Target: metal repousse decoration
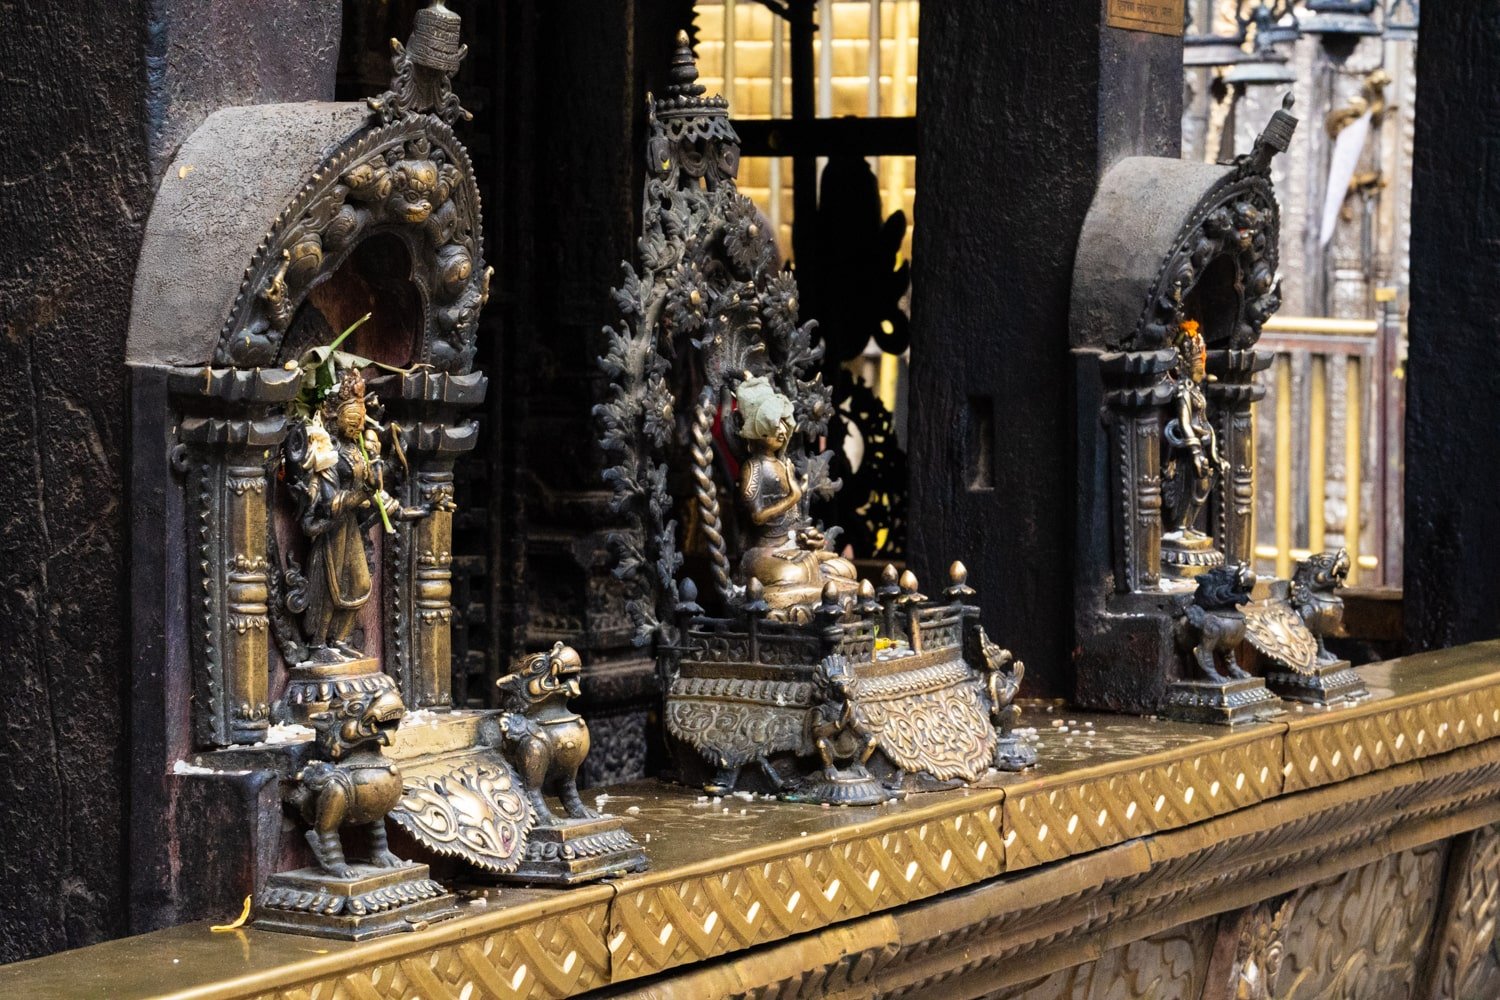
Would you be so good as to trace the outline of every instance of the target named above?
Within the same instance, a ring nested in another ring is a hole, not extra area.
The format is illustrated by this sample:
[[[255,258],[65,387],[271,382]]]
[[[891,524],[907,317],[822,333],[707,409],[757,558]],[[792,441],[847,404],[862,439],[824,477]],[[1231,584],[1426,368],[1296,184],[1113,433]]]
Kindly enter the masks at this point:
[[[1292,577],[1290,605],[1267,605],[1259,615],[1252,616],[1247,638],[1269,662],[1267,684],[1283,698],[1323,705],[1349,702],[1369,696],[1365,682],[1351,669],[1350,663],[1327,650],[1325,638],[1338,632],[1343,619],[1343,601],[1335,592],[1345,581],[1351,564],[1346,550],[1319,553],[1299,562]],[[1281,625],[1280,617],[1293,616],[1296,626]],[[1279,639],[1290,632],[1298,639],[1295,645]],[[1272,609],[1278,618],[1269,617]]]
[[[372,694],[335,695],[326,709],[311,717],[316,733],[315,758],[287,783],[284,799],[309,827],[305,835],[319,866],[273,875],[255,899],[255,923],[264,928],[358,940],[409,929],[456,913],[455,897],[428,876],[428,866],[403,861],[389,850],[384,819],[402,797],[402,778],[397,766],[381,754],[405,713],[401,698],[391,686]],[[366,863],[351,863],[346,856],[343,829],[361,827],[367,844]]]
[[[406,775],[405,793],[391,817],[425,847],[443,856],[462,860],[500,881],[567,886],[646,867],[646,856],[618,818],[598,814],[584,805],[577,788],[577,771],[589,752],[588,724],[568,707],[568,701],[579,696],[580,659],[576,651],[558,642],[551,651],[522,656],[515,671],[496,681],[504,698],[494,745],[477,746],[448,757],[420,763]],[[548,802],[549,794],[560,798],[562,816]]]
[[[1185,610],[1185,642],[1203,678],[1180,681],[1170,687],[1167,705],[1179,716],[1193,721],[1235,723],[1269,718],[1282,712],[1281,702],[1266,689],[1265,681],[1250,674],[1238,663],[1236,650],[1246,636],[1246,616],[1240,607],[1249,602],[1256,575],[1244,564],[1231,564],[1213,569],[1198,576],[1192,603]]]
[[[477,315],[488,295],[477,191],[468,157],[450,127],[464,113],[449,85],[464,53],[457,16],[436,0],[420,12],[407,45],[395,45],[393,88],[365,104],[289,105],[272,113],[322,129],[306,150],[297,148],[295,129],[279,119],[273,134],[292,151],[274,163],[282,193],[264,209],[273,216],[238,283],[212,312],[195,366],[165,378],[173,410],[171,461],[186,477],[192,568],[184,646],[192,644],[196,741],[189,774],[226,785],[247,775],[280,774],[288,801],[307,822],[316,868],[275,874],[281,826],[236,784],[207,809],[190,802],[173,817],[174,854],[200,842],[224,869],[250,873],[260,926],[352,938],[408,928],[455,912],[424,866],[401,865],[386,846],[387,814],[419,848],[494,876],[535,883],[571,884],[644,867],[645,856],[616,819],[591,815],[579,800],[575,780],[589,747],[587,727],[565,704],[577,691],[575,654],[561,648],[524,661],[505,713],[451,709],[454,464],[477,443],[477,426],[463,412],[483,402],[487,382],[472,366]],[[202,140],[204,172],[253,170],[216,133]],[[329,328],[367,300],[373,311],[336,336]],[[215,131],[251,117],[249,109],[229,109]],[[566,817],[554,813],[543,794],[562,791]]]
[[[766,222],[733,183],[740,153],[723,98],[705,96],[686,34],[680,34],[666,94],[648,105],[648,166],[638,270],[628,264],[615,297],[623,323],[607,330],[608,350],[600,363],[612,382],[608,399],[597,407],[617,508],[640,527],[644,548],[617,537],[618,576],[638,583],[644,596],[630,605],[639,644],[655,644],[667,694],[666,725],[683,779],[717,794],[748,788],[819,801],[866,801],[893,796],[908,775],[917,788],[979,779],[997,759],[990,691],[978,667],[984,660],[976,608],[961,565],[942,601],[920,595],[916,578],[890,567],[878,594],[838,547],[839,530],[814,523],[808,504],[839,489],[828,473],[831,454],[816,449],[832,413],[829,388],[812,371],[822,356],[809,324],[798,324],[798,285],[789,273],[775,270],[776,253]],[[713,579],[702,607],[678,544],[680,518],[691,556]],[[691,498],[678,506],[672,485],[691,483]],[[1011,699],[1015,690],[1002,683],[992,689]],[[1023,766],[1019,757],[1004,756],[1006,766]]]
[[[1209,535],[1199,529],[1199,519],[1218,479],[1227,471],[1218,447],[1217,437],[1209,417],[1203,385],[1206,379],[1206,352],[1197,321],[1187,320],[1182,322],[1176,362],[1168,375],[1172,388],[1174,408],[1162,431],[1168,449],[1162,464],[1162,546],[1163,572],[1189,578],[1224,563],[1224,556]]]
[[[991,711],[991,720],[997,733],[995,765],[999,770],[1018,771],[1037,762],[1036,749],[1016,732],[1016,725],[1020,717],[1020,709],[1013,703],[1025,674],[1025,665],[1009,651],[992,642],[981,627],[979,637],[985,663],[985,685]]]

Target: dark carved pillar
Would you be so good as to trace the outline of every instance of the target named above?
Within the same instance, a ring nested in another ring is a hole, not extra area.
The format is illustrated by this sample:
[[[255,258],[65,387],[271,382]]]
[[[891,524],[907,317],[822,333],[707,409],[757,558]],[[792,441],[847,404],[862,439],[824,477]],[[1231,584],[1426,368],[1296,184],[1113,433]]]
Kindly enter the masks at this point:
[[[450,375],[424,368],[374,383],[384,402],[389,420],[399,426],[410,473],[402,500],[408,506],[431,505],[432,514],[398,530],[385,551],[394,584],[386,598],[390,612],[386,617],[385,670],[394,673],[408,710],[452,708],[452,629],[453,493],[455,461],[477,444],[478,425],[462,415],[483,403],[488,381],[483,374]]]
[[[1154,589],[1159,582],[1161,558],[1161,438],[1164,410],[1173,398],[1171,386],[1162,380],[1177,358],[1173,350],[1107,353],[1099,356],[1099,365],[1104,379],[1106,415],[1121,480],[1120,488],[1110,491],[1114,498],[1113,511],[1116,589],[1122,592]]]
[[[266,455],[279,447],[288,429],[281,406],[295,396],[300,384],[300,373],[281,369],[204,369],[200,371],[178,370],[169,377],[168,389],[182,413],[172,462],[187,475],[191,640],[193,646],[194,740],[200,747],[252,743],[264,739],[268,724],[268,703],[267,526],[269,505]]]
[[[919,174],[912,266],[909,561],[922,580],[942,579],[949,561],[962,554],[978,592],[986,594],[983,625],[1028,663],[1027,688],[1036,693],[1069,696],[1074,601],[1069,553],[1073,550],[1074,434],[1068,329],[1071,279],[1078,238],[1100,175],[1121,157],[1141,154],[1178,155],[1181,82],[1181,38],[1106,27],[1101,3],[1061,4],[1032,0],[1007,3],[1001,16],[993,0],[942,0],[921,7],[917,122]]]
[[[1252,404],[1265,396],[1266,389],[1256,383],[1256,374],[1268,368],[1274,359],[1272,352],[1256,350],[1208,351],[1207,369],[1216,380],[1205,385],[1205,394],[1211,407],[1220,453],[1226,465],[1217,485],[1213,534],[1222,546],[1227,562],[1253,564],[1254,447],[1252,413]]]
[[[1405,444],[1405,634],[1409,649],[1428,649],[1500,636],[1500,579],[1492,552],[1500,527],[1500,343],[1494,321],[1500,312],[1500,182],[1500,7],[1489,0],[1447,0],[1425,5],[1417,51],[1416,131],[1412,181],[1411,286]]]

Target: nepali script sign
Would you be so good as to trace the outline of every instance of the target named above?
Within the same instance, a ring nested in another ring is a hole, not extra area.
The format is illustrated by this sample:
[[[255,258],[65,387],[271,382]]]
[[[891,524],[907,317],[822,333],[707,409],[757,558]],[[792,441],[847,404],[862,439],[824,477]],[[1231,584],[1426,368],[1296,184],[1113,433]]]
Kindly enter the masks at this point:
[[[1106,23],[1112,27],[1144,31],[1167,35],[1180,36],[1184,33],[1184,0],[1106,0]]]

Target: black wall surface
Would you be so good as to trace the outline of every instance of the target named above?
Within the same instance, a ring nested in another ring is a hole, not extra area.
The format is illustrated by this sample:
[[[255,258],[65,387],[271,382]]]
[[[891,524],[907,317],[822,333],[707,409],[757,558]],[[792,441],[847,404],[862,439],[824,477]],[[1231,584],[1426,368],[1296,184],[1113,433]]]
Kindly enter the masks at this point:
[[[240,0],[210,4],[187,0],[21,0],[0,7],[0,425],[8,459],[0,476],[0,861],[0,961],[11,961],[121,935],[129,930],[125,897],[129,720],[125,708],[130,672],[128,616],[127,377],[123,362],[135,266],[158,175],[178,145],[214,108],[231,104],[332,96],[340,8],[323,0]]]
[[[124,923],[126,722],[123,707],[127,673],[125,502],[123,493],[126,396],[123,361],[132,280],[152,187],[144,122],[146,25],[143,0],[88,5],[90,17],[51,0],[6,4],[0,38],[0,434],[7,457],[0,480],[0,885],[0,962],[18,959],[118,935]]]
[[[942,589],[950,561],[962,558],[979,593],[989,635],[1026,661],[1028,692],[1059,697],[1072,695],[1073,421],[1067,323],[1076,243],[1099,177],[1122,155],[1178,155],[1181,96],[1180,39],[1104,27],[1098,4],[1007,3],[1002,16],[990,0],[943,0],[921,7],[918,82],[918,159],[913,252],[909,558],[929,593]]]
[[[1490,0],[1446,0],[1424,6],[1419,46],[1412,218],[1405,500],[1405,628],[1408,647],[1416,651],[1500,636],[1500,569],[1495,556],[1500,537],[1500,271],[1500,6]]]

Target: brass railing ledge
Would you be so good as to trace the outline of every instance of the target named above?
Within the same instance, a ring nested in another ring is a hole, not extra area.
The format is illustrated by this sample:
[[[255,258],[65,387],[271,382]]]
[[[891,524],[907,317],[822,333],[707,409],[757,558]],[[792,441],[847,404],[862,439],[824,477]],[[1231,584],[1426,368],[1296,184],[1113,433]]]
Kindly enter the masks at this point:
[[[872,940],[917,933],[904,916],[960,890],[985,890],[987,922],[1000,926],[1041,903],[1037,893],[1089,911],[1025,917],[1043,943],[1077,926],[1114,921],[1092,887],[1138,885],[1140,916],[1125,918],[1132,929],[1182,919],[1371,859],[1500,819],[1500,640],[1359,667],[1373,694],[1369,700],[1333,710],[1293,710],[1274,723],[1234,730],[1029,705],[1027,723],[1039,729],[1040,766],[1023,774],[990,776],[980,787],[913,795],[889,805],[859,809],[800,806],[740,795],[717,799],[679,787],[644,781],[590,793],[591,804],[622,817],[652,858],[651,871],[573,890],[465,889],[464,916],[401,935],[355,944],[243,929],[218,934],[197,923],[0,968],[0,996],[53,997],[421,996],[428,1000],[459,995],[510,997],[565,996],[674,969],[696,983],[740,976],[722,960],[766,944],[795,951],[814,934],[838,935],[862,920]],[[1123,925],[1095,942],[1101,947],[1128,931]],[[956,920],[974,911],[938,909]]]
[[[54,998],[108,997],[112,1000],[222,1000],[229,997],[302,996],[320,982],[357,981],[377,972],[384,981],[401,976],[409,988],[399,995],[437,999],[459,994],[446,988],[453,970],[460,967],[483,988],[474,996],[564,996],[607,984],[609,959],[602,940],[612,889],[602,885],[563,890],[495,889],[462,903],[465,915],[406,933],[358,943],[243,928],[215,933],[207,920],[0,967],[0,996],[47,1000]]]
[[[1070,711],[1066,736],[1056,727],[1045,735],[1038,755],[1044,764],[1034,773],[1008,776],[1003,813],[1007,872],[1067,858],[1245,808],[1281,794],[1285,723],[1271,722],[1228,731],[1218,727]]]
[[[1371,664],[1358,668],[1373,696],[1352,706],[1329,709],[1297,709],[1288,715],[1285,755],[1285,791],[1292,792],[1320,786],[1466,746],[1500,735],[1500,641],[1492,641]]]
[[[842,809],[787,804],[739,796],[711,798],[686,790],[649,784],[639,787],[641,816],[650,815],[650,840],[637,834],[652,860],[652,870],[612,881],[618,893],[610,914],[609,944],[615,982],[652,974],[901,905],[1000,875],[1004,865],[1000,812],[1004,792],[990,787],[925,794],[875,807]],[[616,811],[636,805],[630,787],[610,796],[609,806]]]

